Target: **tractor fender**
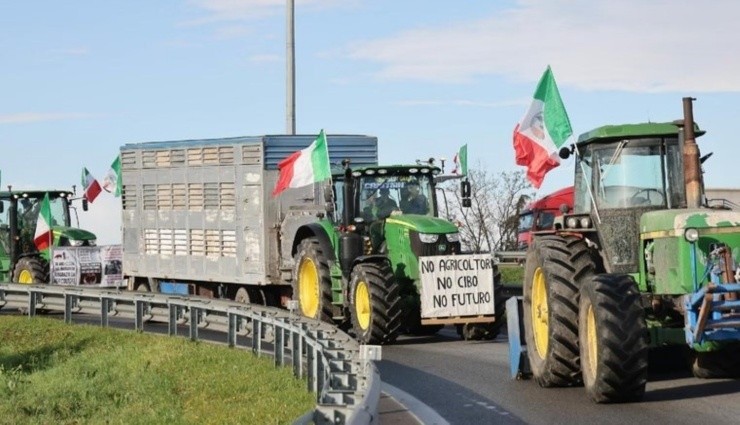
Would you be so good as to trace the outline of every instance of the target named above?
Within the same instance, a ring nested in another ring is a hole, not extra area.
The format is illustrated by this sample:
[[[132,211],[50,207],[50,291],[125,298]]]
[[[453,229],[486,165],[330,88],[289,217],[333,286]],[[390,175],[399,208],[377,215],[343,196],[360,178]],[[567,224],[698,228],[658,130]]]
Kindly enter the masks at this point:
[[[336,259],[334,247],[324,227],[318,223],[311,223],[302,226],[297,230],[292,243],[291,253],[293,256],[296,254],[298,246],[303,239],[314,237],[317,239],[322,250],[330,262],[334,262]]]

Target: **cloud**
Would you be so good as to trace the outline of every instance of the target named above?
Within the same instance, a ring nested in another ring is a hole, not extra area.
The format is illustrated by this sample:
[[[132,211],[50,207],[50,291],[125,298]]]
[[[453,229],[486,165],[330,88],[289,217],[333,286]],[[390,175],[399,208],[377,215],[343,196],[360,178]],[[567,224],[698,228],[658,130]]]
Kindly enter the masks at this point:
[[[736,31],[736,18],[740,13],[740,4],[732,0],[718,0],[701,4],[688,0],[660,1],[626,0],[615,2],[584,0],[519,0],[510,8],[497,11],[492,15],[468,22],[458,22],[445,27],[436,26],[406,31],[386,38],[355,43],[347,47],[347,56],[356,60],[375,62],[380,65],[375,78],[394,80],[416,80],[445,83],[466,83],[484,76],[498,76],[513,81],[535,81],[548,64],[552,66],[559,84],[572,86],[584,90],[612,90],[645,92],[690,91],[708,92],[740,91],[740,56],[734,54],[740,41],[740,31]]]
[[[496,102],[485,102],[461,99],[451,100],[404,100],[397,102],[398,105],[403,106],[465,106],[483,108],[499,108],[515,106],[525,106],[531,103],[531,98],[523,98],[516,100],[508,100]]]
[[[234,22],[255,20],[279,14],[284,14],[286,7],[286,0],[191,0],[190,4],[206,12],[206,16],[193,21],[188,22],[188,24],[197,25],[229,21]],[[345,6],[348,4],[356,3],[356,0],[295,0],[295,8],[306,6],[317,8],[329,8],[341,5]]]
[[[14,114],[6,114],[4,115],[0,114],[0,124],[18,124],[33,123],[53,121],[73,120],[90,118],[94,116],[92,114],[82,113],[16,113]]]

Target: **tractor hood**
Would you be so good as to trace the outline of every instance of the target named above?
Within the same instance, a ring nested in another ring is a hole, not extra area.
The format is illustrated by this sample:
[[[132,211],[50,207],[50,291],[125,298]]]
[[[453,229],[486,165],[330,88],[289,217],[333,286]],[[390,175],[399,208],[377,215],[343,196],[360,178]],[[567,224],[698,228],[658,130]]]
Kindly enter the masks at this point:
[[[640,231],[642,234],[655,232],[664,234],[662,236],[681,236],[686,228],[706,229],[715,228],[726,228],[729,232],[731,228],[740,227],[740,211],[713,210],[711,209],[675,209],[673,210],[667,210],[653,211],[643,214],[640,220]],[[735,231],[740,232],[740,228]]]
[[[52,228],[54,233],[55,239],[58,237],[64,237],[68,239],[75,240],[82,240],[84,241],[97,239],[94,233],[81,229],[72,227],[60,226],[55,226]]]
[[[407,214],[403,214],[399,215],[394,215],[386,219],[386,223],[400,225],[421,233],[441,234],[456,233],[458,232],[458,228],[448,221],[440,218],[425,215]]]

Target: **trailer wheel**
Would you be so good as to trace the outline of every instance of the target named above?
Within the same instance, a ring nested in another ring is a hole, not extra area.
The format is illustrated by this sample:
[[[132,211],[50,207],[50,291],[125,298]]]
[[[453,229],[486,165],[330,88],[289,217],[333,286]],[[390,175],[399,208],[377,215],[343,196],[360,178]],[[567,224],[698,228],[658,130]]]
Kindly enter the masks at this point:
[[[300,310],[303,316],[332,323],[333,316],[332,309],[332,300],[331,281],[328,260],[321,248],[319,241],[315,238],[308,238],[301,241],[296,254],[295,261],[296,266],[293,283],[293,299],[298,300]]]
[[[401,326],[401,315],[399,289],[389,265],[382,263],[360,263],[352,271],[350,287],[350,311],[352,327],[357,340],[362,344],[385,344],[392,343],[398,336]]]
[[[728,343],[726,346],[716,351],[704,352],[695,352],[693,355],[692,372],[695,377],[703,379],[730,378],[740,378],[740,343]]]
[[[13,275],[13,282],[24,284],[45,283],[49,283],[49,272],[48,263],[43,259],[39,257],[24,257],[19,259],[14,268]]]
[[[527,352],[533,376],[540,386],[545,387],[580,385],[582,381],[579,357],[578,326],[578,300],[580,283],[595,273],[596,263],[587,245],[580,239],[552,235],[535,237],[528,251],[523,286],[523,318]]]
[[[247,289],[243,287],[239,287],[235,292],[233,297],[234,301],[240,303],[248,304],[252,301],[250,301],[250,297]]]
[[[590,398],[597,403],[631,402],[641,400],[644,394],[647,380],[648,362],[648,334],[644,311],[639,290],[633,278],[627,275],[603,274],[594,277],[591,281],[582,285],[580,294],[579,329],[581,361],[585,388]]]

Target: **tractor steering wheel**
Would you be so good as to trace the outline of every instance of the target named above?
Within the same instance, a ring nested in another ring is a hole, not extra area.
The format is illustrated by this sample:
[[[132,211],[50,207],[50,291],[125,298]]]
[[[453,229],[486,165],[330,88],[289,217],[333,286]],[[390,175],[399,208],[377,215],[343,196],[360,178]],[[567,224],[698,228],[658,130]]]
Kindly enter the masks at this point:
[[[663,205],[665,202],[665,195],[661,190],[652,188],[643,188],[634,193],[631,197],[631,205]],[[651,201],[650,194],[652,192],[657,193],[660,198],[660,203],[654,203]],[[646,193],[646,198],[641,198],[637,196],[643,193]]]

